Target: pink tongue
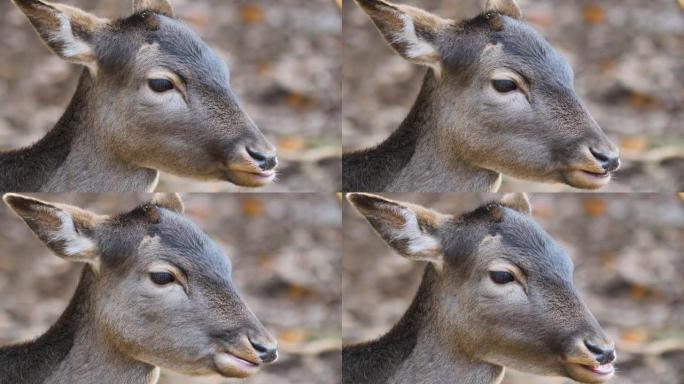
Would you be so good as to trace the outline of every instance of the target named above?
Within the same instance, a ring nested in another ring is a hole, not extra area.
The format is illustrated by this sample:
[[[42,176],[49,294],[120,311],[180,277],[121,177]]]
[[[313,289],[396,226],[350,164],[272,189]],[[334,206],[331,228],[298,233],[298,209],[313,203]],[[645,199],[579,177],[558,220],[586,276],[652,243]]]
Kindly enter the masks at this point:
[[[606,364],[602,365],[596,366],[591,366],[590,369],[595,372],[601,374],[606,374],[611,373],[613,369],[612,364]]]

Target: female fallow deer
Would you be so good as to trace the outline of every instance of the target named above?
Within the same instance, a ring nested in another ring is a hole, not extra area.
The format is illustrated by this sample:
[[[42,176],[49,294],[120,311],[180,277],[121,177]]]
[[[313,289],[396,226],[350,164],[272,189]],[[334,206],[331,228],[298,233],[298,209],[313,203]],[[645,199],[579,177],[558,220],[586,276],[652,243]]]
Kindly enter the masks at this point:
[[[152,384],[157,382],[159,366],[194,375],[217,374],[228,377],[245,377],[255,373],[263,363],[273,362],[277,357],[276,342],[240,297],[231,281],[231,264],[214,243],[193,223],[184,216],[182,203],[178,195],[161,195],[129,212],[113,216],[103,216],[68,205],[50,203],[15,194],[5,194],[4,201],[54,253],[65,260],[85,263],[78,286],[67,308],[56,323],[43,335],[36,340],[0,349],[0,383],[25,384],[84,384],[103,383]]]
[[[422,282],[413,302],[402,318],[387,334],[376,340],[343,347],[344,384],[431,384],[444,383],[493,384],[501,382],[505,366],[536,374],[565,376],[584,383],[601,383],[613,377],[614,346],[575,290],[572,279],[573,265],[560,246],[531,219],[529,201],[524,194],[506,195],[500,202],[492,202],[461,216],[444,215],[416,205],[392,201],[379,196],[355,193],[347,196],[350,202],[393,249],[408,259],[427,262]]]
[[[497,191],[503,174],[545,182],[561,182],[577,188],[596,189],[609,183],[611,173],[619,167],[618,149],[606,136],[576,94],[573,85],[573,72],[565,60],[534,30],[521,20],[521,12],[514,0],[488,0],[486,12],[472,19],[461,21],[448,20],[411,6],[397,5],[381,0],[356,0],[357,4],[365,11],[394,50],[407,60],[429,67],[420,94],[404,122],[386,141],[374,148],[343,154],[343,190],[348,191],[404,191],[408,192]]]
[[[97,17],[74,7],[37,0],[13,0],[51,50],[65,60],[85,66],[76,91],[66,111],[54,128],[41,140],[29,147],[0,153],[0,191],[150,191],[155,188],[159,170],[182,176],[204,179],[219,179],[250,187],[262,186],[274,180],[277,162],[274,149],[240,106],[229,86],[229,73],[225,65],[197,35],[177,19],[168,0],[133,0],[134,15],[113,21]]]

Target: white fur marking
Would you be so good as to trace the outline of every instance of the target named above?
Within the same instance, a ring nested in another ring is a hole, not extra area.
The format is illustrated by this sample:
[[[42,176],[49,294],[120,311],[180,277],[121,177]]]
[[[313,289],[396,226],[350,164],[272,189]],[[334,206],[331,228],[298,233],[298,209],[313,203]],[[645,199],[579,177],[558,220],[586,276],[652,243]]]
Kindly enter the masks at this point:
[[[49,42],[60,42],[63,46],[62,52],[56,52],[68,60],[87,66],[93,76],[97,75],[97,68],[95,63],[78,60],[81,55],[90,55],[92,50],[90,46],[84,42],[77,39],[73,35],[70,22],[66,16],[62,14],[57,14],[60,21],[60,29],[49,37]]]
[[[92,50],[87,44],[74,38],[71,28],[71,24],[65,15],[61,14],[58,15],[60,22],[60,28],[57,33],[50,37],[50,42],[61,42],[64,46],[64,50],[60,53],[68,58],[76,57],[83,54],[87,53]]]
[[[409,59],[413,59],[418,61],[433,68],[438,75],[440,70],[439,64],[425,59],[436,55],[436,49],[429,43],[419,38],[416,33],[414,24],[411,18],[405,14],[401,14],[400,17],[403,23],[403,29],[401,34],[395,34],[393,44],[404,43],[407,45],[405,54]]]
[[[414,256],[418,256],[418,258],[416,259],[434,262],[437,261],[431,257],[419,257],[422,255],[428,253],[437,251],[441,248],[441,244],[436,238],[421,231],[414,213],[407,209],[403,209],[392,206],[388,207],[404,218],[404,223],[401,229],[397,230],[393,239],[394,240],[404,239],[408,241],[408,251]]]
[[[95,252],[96,246],[92,240],[77,233],[75,229],[73,221],[69,215],[62,211],[58,211],[57,215],[62,223],[60,229],[52,235],[52,241],[64,241],[64,253],[68,256],[74,256],[85,253],[91,252]],[[94,261],[88,258],[74,260],[92,263]]]

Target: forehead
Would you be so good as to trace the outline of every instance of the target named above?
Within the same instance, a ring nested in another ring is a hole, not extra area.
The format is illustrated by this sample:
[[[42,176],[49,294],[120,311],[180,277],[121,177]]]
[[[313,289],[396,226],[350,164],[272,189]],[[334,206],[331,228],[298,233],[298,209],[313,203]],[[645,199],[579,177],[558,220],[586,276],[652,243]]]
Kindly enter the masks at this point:
[[[160,219],[159,223],[150,225],[146,235],[153,239],[157,239],[154,243],[154,251],[159,252],[155,257],[163,258],[180,266],[195,270],[219,272],[222,276],[230,267],[230,262],[212,240],[194,223],[181,215],[163,208],[159,208]]]
[[[209,81],[213,80],[225,85],[228,81],[228,70],[223,62],[202,40],[197,34],[180,21],[162,15],[152,14],[136,14],[124,19],[120,20],[113,25],[111,30],[107,31],[98,43],[99,59],[104,67],[119,66],[136,62],[146,64],[161,65],[178,72],[182,76],[195,78],[196,80]]]
[[[522,74],[531,78],[541,79],[545,78],[557,80],[566,83],[572,81],[572,70],[564,58],[536,31],[525,23],[507,16],[501,15],[493,16],[481,15],[475,18],[456,25],[445,41],[441,44],[444,48],[443,54],[447,65],[462,71],[465,68],[484,71],[505,67],[518,71]]]
[[[521,68],[535,74],[535,77],[546,77],[560,78],[565,81],[572,81],[572,70],[565,59],[534,29],[522,22],[502,15],[502,29],[492,33],[490,42],[496,45],[501,43],[502,51],[500,58],[503,65],[510,65],[514,69]]]
[[[549,272],[554,271],[561,275],[571,275],[573,267],[571,261],[559,245],[535,222],[529,217],[509,208],[502,208],[502,219],[494,225],[491,232],[500,238],[500,252],[508,260],[529,271],[540,271]]]

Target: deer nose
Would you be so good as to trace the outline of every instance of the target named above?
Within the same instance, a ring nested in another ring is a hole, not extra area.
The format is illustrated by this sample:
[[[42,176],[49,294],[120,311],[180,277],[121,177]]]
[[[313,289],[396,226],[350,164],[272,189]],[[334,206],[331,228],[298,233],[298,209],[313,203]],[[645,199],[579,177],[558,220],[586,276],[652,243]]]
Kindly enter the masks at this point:
[[[275,153],[267,153],[258,151],[251,148],[247,146],[246,150],[249,155],[256,163],[259,168],[264,171],[270,170],[276,167],[277,163],[277,159]]]
[[[602,346],[595,343],[589,340],[585,340],[584,343],[588,350],[593,353],[596,360],[601,364],[608,364],[612,362],[616,359],[616,354],[614,348],[611,346]]]
[[[603,169],[608,172],[612,172],[618,169],[620,165],[620,160],[618,155],[610,153],[609,154],[601,152],[593,148],[589,148],[591,152],[595,159],[599,161]]]
[[[275,361],[278,357],[277,348],[275,344],[269,344],[259,341],[255,341],[251,339],[249,341],[256,352],[261,361],[265,363],[271,363]]]

